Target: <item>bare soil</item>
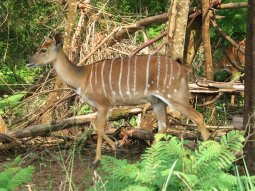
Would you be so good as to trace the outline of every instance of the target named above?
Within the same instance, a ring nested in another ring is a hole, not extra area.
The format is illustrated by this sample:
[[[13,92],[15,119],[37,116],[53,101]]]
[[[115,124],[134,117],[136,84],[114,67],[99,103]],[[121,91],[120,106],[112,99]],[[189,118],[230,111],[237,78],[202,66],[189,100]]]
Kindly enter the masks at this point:
[[[31,165],[35,167],[35,172],[32,180],[27,186],[23,186],[18,190],[25,191],[28,191],[30,186],[32,191],[58,191],[75,190],[80,191],[86,190],[93,185],[95,173],[101,175],[98,172],[100,165],[94,170],[91,166],[94,159],[96,144],[95,142],[85,145],[81,148],[74,148],[73,143],[69,142],[54,145],[49,147],[44,144],[39,145],[37,144],[32,147],[33,148],[19,150],[2,152],[0,156],[0,171],[4,170],[4,165],[12,160],[19,155],[23,158],[24,161],[22,165],[26,166]],[[103,155],[107,155],[128,159],[131,161],[135,161],[139,160],[141,154],[147,146],[145,142],[135,142],[117,149],[117,151],[112,150],[108,145],[104,144],[103,147]],[[73,189],[68,189],[70,185]]]

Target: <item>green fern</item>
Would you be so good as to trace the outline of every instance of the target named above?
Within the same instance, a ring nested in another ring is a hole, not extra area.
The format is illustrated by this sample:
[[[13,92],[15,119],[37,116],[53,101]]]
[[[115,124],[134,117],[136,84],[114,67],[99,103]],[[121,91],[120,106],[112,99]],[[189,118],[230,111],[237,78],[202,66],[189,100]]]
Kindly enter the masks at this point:
[[[32,175],[34,171],[34,167],[30,166],[26,167],[27,168],[22,168],[18,166],[14,166],[21,162],[21,158],[19,157],[18,156],[15,160],[7,165],[6,164],[6,169],[2,172],[0,172],[0,191],[10,191],[18,189],[16,188],[30,181],[32,177]]]
[[[131,164],[126,160],[119,160],[113,157],[104,156],[102,160],[102,169],[104,172],[102,179],[106,190],[111,190],[115,191],[122,190],[144,190],[148,191],[155,190],[187,190],[187,188],[194,190],[240,190],[240,186],[252,188],[255,182],[255,178],[248,176],[234,176],[233,163],[236,159],[234,152],[240,152],[243,148],[243,142],[244,140],[243,133],[239,131],[230,131],[227,135],[222,137],[219,142],[213,141],[212,140],[201,143],[196,151],[193,151],[184,147],[184,142],[168,135],[156,135],[155,140],[156,143],[146,150],[141,157],[141,161]],[[102,183],[98,183],[94,188],[100,188]]]

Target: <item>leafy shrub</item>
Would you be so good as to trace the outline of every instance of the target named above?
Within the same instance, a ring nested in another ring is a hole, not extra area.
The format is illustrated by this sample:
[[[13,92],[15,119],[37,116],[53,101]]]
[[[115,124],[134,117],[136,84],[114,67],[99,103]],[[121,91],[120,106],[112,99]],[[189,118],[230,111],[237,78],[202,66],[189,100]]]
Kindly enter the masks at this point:
[[[32,177],[32,175],[34,171],[34,167],[30,166],[23,168],[19,166],[21,161],[21,157],[17,157],[14,161],[8,164],[3,172],[0,172],[0,191],[11,191],[15,190],[20,186],[30,181]]]
[[[242,133],[238,131],[230,131],[227,135],[222,137],[219,142],[211,140],[200,143],[198,149],[194,151],[185,147],[186,142],[170,136],[168,135],[156,135],[156,143],[146,150],[138,163],[131,164],[126,160],[119,160],[113,157],[105,156],[103,157],[101,170],[103,170],[102,181],[96,184],[92,190],[120,190],[124,191],[133,190],[147,190],[145,191],[163,190],[240,190],[240,187],[250,185],[250,189],[255,182],[255,177],[238,176],[234,176],[233,163],[236,159],[234,152],[240,152],[243,148],[242,142],[245,140]],[[163,139],[165,141],[158,141]],[[248,179],[250,180],[248,185]]]

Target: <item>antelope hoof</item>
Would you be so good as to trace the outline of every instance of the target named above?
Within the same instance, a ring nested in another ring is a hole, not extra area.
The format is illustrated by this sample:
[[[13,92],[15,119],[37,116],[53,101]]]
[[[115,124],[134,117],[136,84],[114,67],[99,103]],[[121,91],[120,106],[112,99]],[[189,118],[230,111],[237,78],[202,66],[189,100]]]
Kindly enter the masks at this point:
[[[95,170],[99,165],[100,164],[100,160],[95,159],[91,165],[91,169]]]

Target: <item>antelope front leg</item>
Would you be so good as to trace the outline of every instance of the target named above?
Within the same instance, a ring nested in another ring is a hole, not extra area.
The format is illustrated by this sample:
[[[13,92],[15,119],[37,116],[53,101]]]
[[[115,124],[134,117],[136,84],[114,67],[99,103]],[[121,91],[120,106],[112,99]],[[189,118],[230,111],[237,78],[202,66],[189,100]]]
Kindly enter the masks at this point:
[[[110,139],[108,135],[103,132],[103,139],[110,145],[113,150],[116,150],[116,143]],[[96,128],[95,120],[92,120],[91,123],[94,130],[95,131],[97,131],[97,126]]]
[[[102,142],[103,138],[104,129],[107,123],[107,115],[108,109],[100,109],[99,111],[98,109],[97,118],[96,116],[95,126],[97,130],[97,137],[98,135],[97,142],[96,155],[95,159],[93,163],[93,166],[96,166],[98,163],[101,157]]]

